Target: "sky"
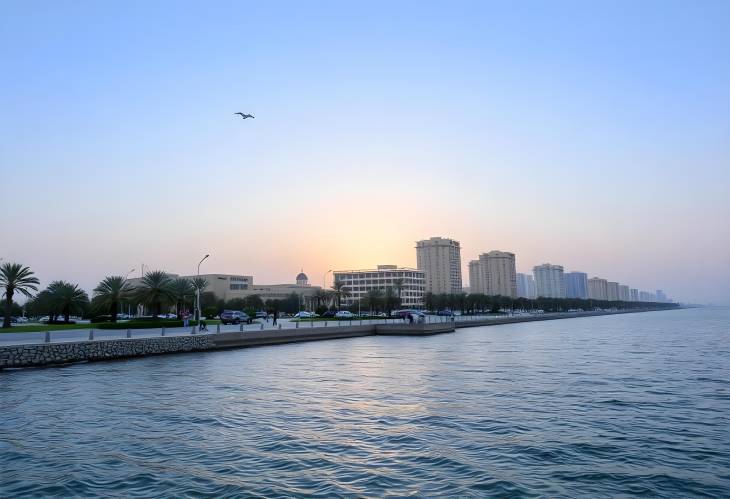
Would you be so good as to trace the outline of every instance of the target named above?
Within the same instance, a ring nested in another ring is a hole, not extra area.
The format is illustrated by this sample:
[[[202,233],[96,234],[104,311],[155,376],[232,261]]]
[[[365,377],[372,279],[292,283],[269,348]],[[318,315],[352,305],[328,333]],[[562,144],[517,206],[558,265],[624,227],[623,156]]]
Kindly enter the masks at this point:
[[[730,1],[401,2],[4,1],[0,14],[0,258],[29,265],[44,283],[63,278],[91,290],[102,277],[150,268],[192,275],[201,256],[210,253],[202,272],[253,275],[256,283],[290,283],[302,268],[318,286],[329,269],[371,268],[379,264],[416,265],[415,241],[437,235],[461,241],[465,284],[468,261],[491,249],[515,252],[520,273],[546,261],[647,290],[662,289],[679,301],[730,304]],[[255,114],[255,119],[241,120],[236,111]]]

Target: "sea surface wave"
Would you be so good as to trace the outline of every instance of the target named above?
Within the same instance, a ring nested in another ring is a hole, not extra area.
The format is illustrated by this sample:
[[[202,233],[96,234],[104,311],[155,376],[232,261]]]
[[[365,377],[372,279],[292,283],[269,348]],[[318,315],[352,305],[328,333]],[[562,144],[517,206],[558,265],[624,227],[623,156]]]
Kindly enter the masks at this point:
[[[475,497],[607,497],[645,495],[665,497],[730,497],[730,309],[689,309],[683,310],[548,321],[464,329],[456,333],[423,338],[373,337],[71,365],[61,368],[12,370],[0,373],[0,497],[97,496],[115,497],[450,496]]]

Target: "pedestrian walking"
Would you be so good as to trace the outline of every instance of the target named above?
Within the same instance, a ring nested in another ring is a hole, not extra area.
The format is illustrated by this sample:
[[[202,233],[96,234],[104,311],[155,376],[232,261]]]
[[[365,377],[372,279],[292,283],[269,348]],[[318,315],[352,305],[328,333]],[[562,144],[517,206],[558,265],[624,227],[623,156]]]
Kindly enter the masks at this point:
[[[278,312],[276,309],[273,314],[273,320],[272,325],[275,326],[277,325],[278,313]]]

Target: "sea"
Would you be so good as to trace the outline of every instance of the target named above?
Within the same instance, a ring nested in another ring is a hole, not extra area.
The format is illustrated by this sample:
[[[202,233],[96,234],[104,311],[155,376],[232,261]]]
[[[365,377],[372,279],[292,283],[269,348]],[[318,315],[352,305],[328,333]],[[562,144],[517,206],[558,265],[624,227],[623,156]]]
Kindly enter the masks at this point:
[[[424,337],[368,337],[15,370],[0,371],[0,497],[591,497],[730,497],[730,308],[695,308],[458,329],[455,333]]]

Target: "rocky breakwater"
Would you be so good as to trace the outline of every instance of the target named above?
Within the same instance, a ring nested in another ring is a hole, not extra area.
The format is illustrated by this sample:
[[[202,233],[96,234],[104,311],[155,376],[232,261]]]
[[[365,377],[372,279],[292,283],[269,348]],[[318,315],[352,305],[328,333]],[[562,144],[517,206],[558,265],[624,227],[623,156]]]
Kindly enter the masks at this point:
[[[102,360],[160,354],[212,350],[215,346],[210,335],[192,335],[190,336],[175,336],[155,338],[122,339],[77,342],[32,344],[4,346],[0,347],[0,369],[5,368],[38,366],[76,362]]]

